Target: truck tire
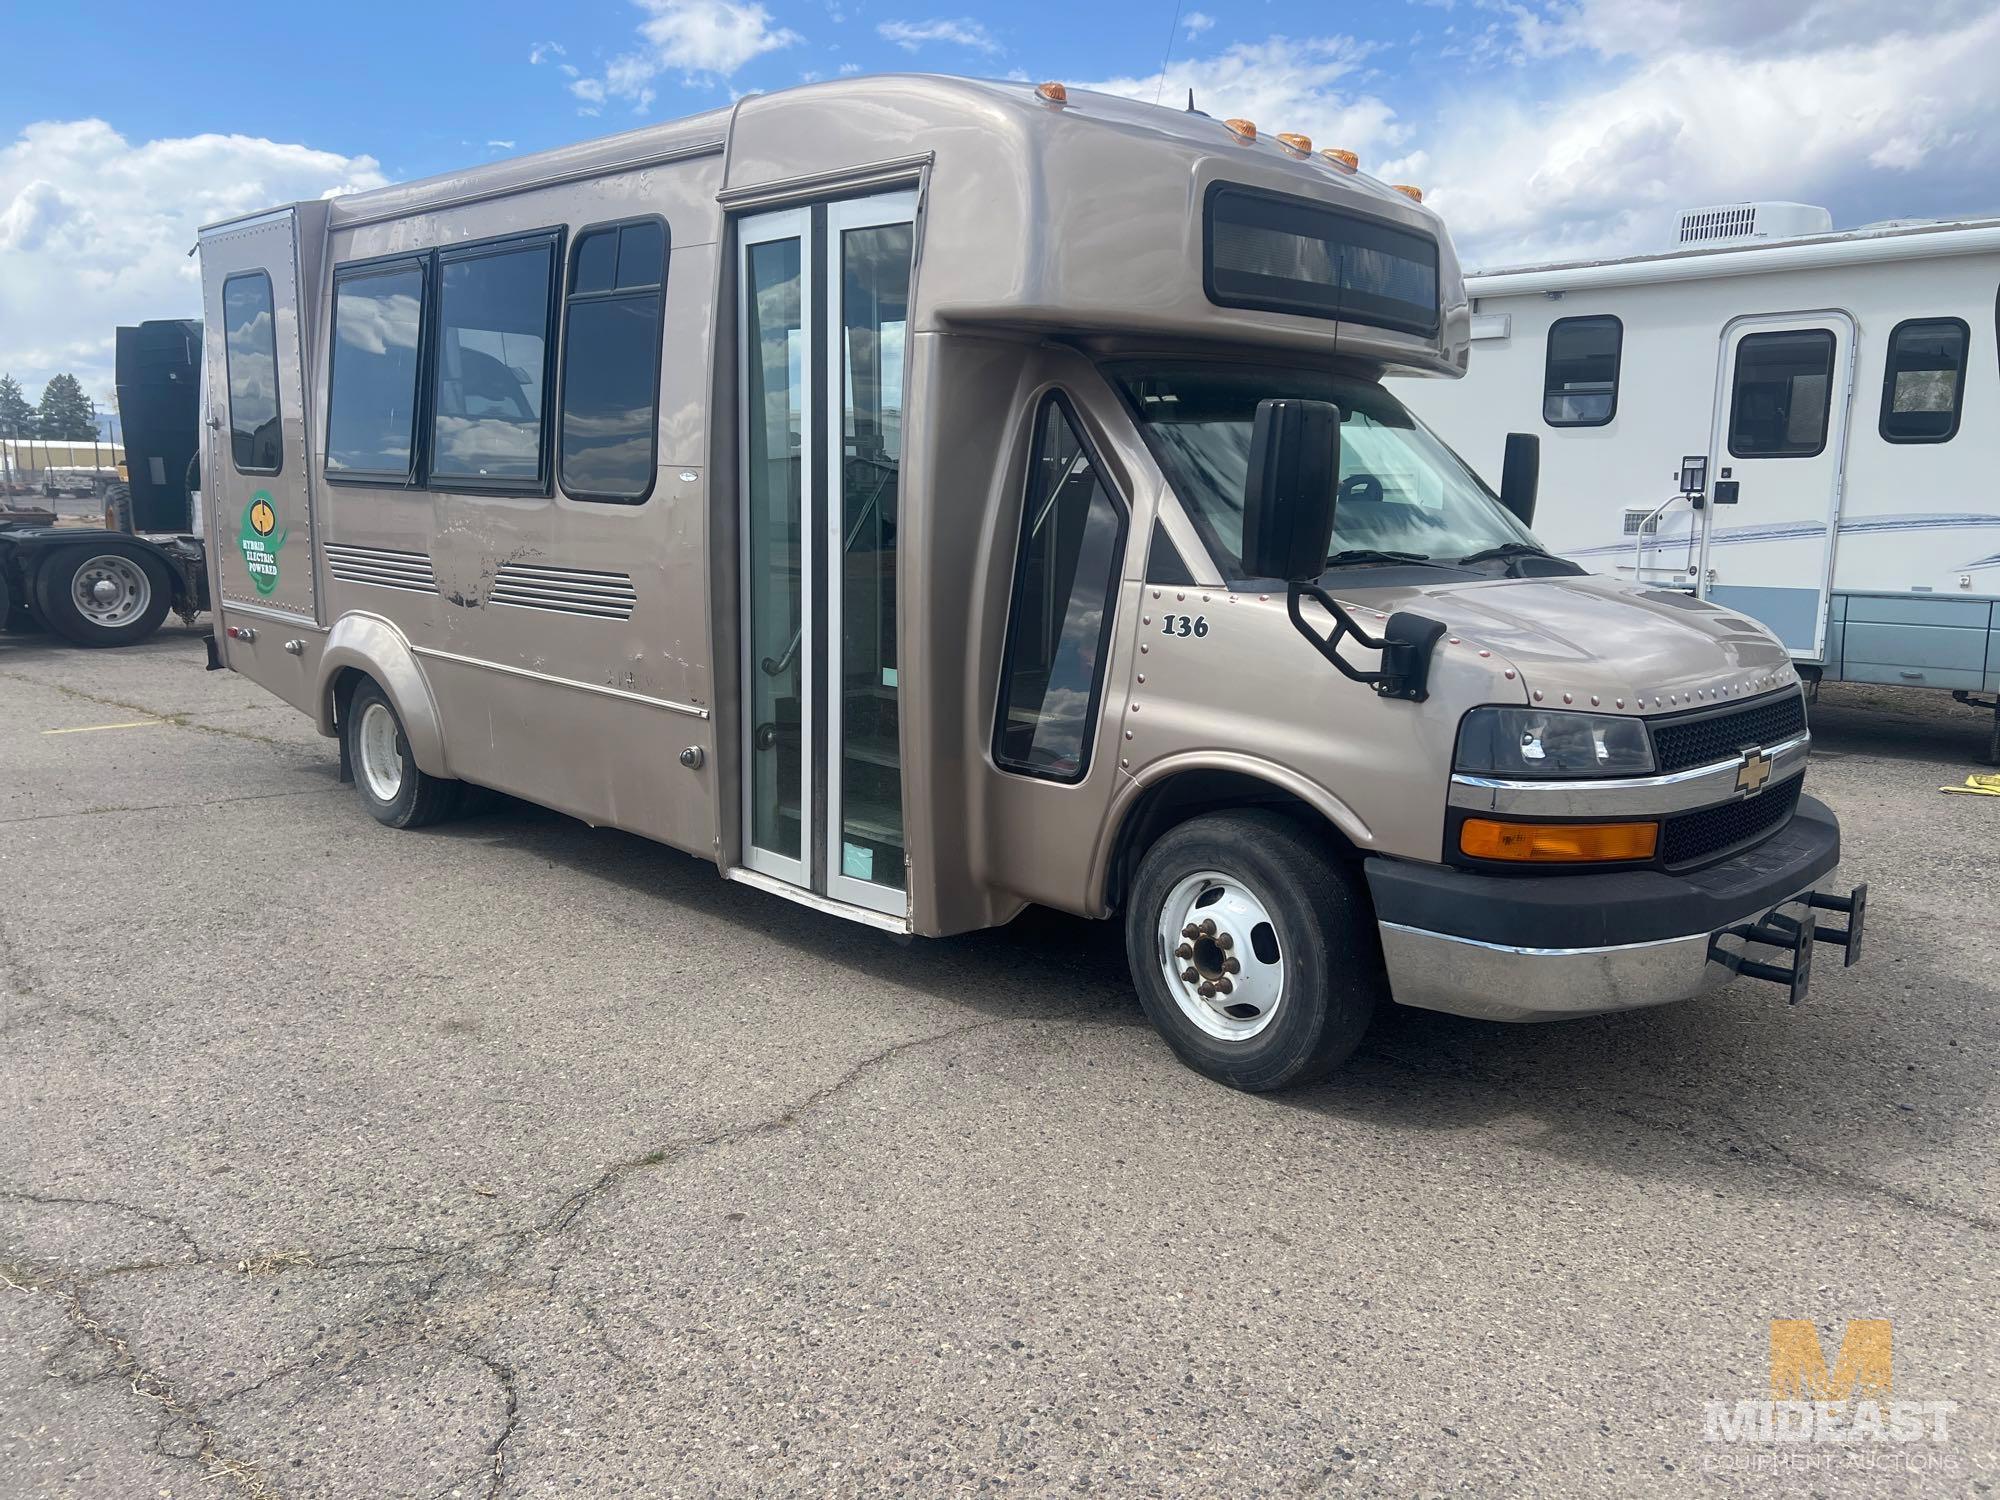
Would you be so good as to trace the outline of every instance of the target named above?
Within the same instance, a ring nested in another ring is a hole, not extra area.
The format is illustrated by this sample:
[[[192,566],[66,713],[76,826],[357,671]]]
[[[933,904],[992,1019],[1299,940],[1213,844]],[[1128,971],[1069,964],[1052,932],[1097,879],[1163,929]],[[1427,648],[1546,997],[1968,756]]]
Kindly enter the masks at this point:
[[[137,645],[159,629],[172,603],[172,581],[166,565],[146,544],[109,534],[104,540],[55,550],[39,561],[34,580],[35,611],[50,628],[76,645],[95,648]]]
[[[106,530],[129,534],[134,530],[131,492],[129,485],[121,482],[110,485],[104,493],[103,513],[104,519],[103,523]]]
[[[379,686],[368,679],[355,688],[348,702],[343,730],[354,781],[370,814],[385,825],[402,829],[421,828],[455,817],[464,805],[465,784],[454,779],[430,776],[418,767],[410,753],[399,715]]]
[[[1171,829],[1143,856],[1125,909],[1126,952],[1146,1015],[1185,1063],[1209,1077],[1240,1090],[1260,1092],[1321,1081],[1357,1047],[1387,986],[1375,924],[1358,869],[1338,858],[1325,838],[1302,821],[1270,809],[1241,809],[1201,816]]]

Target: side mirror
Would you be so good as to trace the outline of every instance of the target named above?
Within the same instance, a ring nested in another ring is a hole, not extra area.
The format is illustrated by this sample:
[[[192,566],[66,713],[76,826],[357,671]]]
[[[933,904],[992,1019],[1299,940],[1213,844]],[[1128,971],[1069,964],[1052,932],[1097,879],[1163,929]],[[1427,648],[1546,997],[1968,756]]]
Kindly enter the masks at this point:
[[[1525,526],[1532,526],[1536,506],[1539,475],[1539,435],[1516,432],[1506,436],[1500,493],[1500,503]]]
[[[1340,409],[1332,403],[1309,400],[1261,400],[1256,410],[1244,496],[1243,557],[1246,573],[1302,583],[1317,579],[1324,570],[1334,524],[1340,455]]]

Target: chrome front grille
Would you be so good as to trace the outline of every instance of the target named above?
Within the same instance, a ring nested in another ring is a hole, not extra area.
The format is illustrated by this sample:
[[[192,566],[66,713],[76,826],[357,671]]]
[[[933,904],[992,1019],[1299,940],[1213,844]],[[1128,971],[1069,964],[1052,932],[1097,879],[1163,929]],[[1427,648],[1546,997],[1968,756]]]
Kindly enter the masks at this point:
[[[628,574],[508,563],[499,570],[486,597],[490,603],[562,614],[621,620],[630,618],[637,601],[636,589]]]
[[[343,581],[416,592],[435,593],[435,581],[430,558],[426,553],[329,543],[323,548],[331,576]]]

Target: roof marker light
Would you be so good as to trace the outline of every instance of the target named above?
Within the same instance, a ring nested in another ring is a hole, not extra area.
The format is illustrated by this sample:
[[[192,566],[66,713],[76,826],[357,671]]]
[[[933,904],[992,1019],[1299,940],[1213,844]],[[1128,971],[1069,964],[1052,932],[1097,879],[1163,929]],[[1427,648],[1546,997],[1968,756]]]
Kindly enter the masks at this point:
[[[1240,118],[1230,118],[1225,121],[1227,128],[1247,142],[1254,142],[1257,137],[1257,128],[1253,121]]]
[[[1310,137],[1295,133],[1280,133],[1275,137],[1281,144],[1302,155],[1311,154],[1312,144]]]
[[[1349,171],[1358,171],[1358,156],[1354,152],[1337,148],[1325,148],[1319,154],[1328,161]]]
[[[1051,104],[1062,105],[1067,103],[1067,89],[1063,83],[1055,81],[1047,81],[1040,84],[1035,91],[1038,97]]]
[[[1407,184],[1392,184],[1394,190],[1404,194],[1416,202],[1421,203],[1423,199],[1423,193],[1420,187]]]

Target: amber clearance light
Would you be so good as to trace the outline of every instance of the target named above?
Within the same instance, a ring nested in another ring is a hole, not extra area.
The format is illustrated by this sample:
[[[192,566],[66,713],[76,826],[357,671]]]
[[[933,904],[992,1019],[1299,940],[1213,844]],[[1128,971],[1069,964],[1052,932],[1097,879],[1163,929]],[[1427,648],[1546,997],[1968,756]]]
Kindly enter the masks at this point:
[[[1464,855],[1485,860],[1525,862],[1602,862],[1647,860],[1655,856],[1659,824],[1652,822],[1541,824],[1468,818],[1461,826],[1460,847]]]

